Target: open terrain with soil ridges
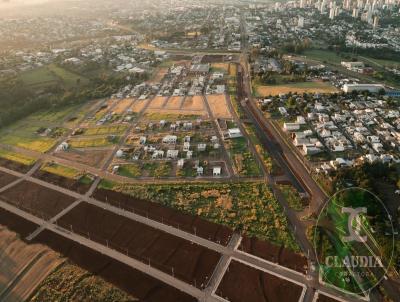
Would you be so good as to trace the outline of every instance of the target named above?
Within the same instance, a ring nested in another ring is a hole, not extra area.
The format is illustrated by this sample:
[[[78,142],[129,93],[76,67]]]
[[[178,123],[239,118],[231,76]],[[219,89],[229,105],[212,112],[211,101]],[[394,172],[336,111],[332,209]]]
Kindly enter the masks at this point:
[[[36,216],[48,219],[53,217],[74,202],[74,198],[53,190],[28,181],[24,181],[7,190],[0,195],[0,198],[9,203]]]
[[[110,212],[103,209],[86,203],[82,203],[60,219],[58,224],[83,236],[88,237],[92,240],[110,247],[145,263],[150,263],[154,267],[168,274],[172,274],[177,278],[188,283],[195,284],[199,287],[205,286],[220,258],[219,254],[215,252],[198,245],[126,218]]]
[[[239,247],[240,250],[266,260],[273,262],[305,274],[307,270],[307,258],[301,255],[284,248],[283,246],[280,247],[269,242],[260,240],[254,237],[251,238],[244,236]]]
[[[195,302],[196,299],[166,284],[110,258],[56,234],[49,231],[44,231],[34,240],[36,241],[45,244],[69,258],[73,262],[92,273],[101,277],[105,280],[115,285],[135,297],[140,301],[153,302],[157,302],[161,301],[166,302]]]
[[[17,177],[14,176],[7,173],[1,172],[0,173],[0,187],[3,187],[11,183],[16,180],[17,180]]]
[[[232,302],[241,302],[245,301],[250,302],[279,302],[283,301],[288,302],[298,302],[302,293],[302,287],[290,282],[244,264],[236,261],[232,261],[217,290],[216,294]]]
[[[0,158],[0,166],[4,167],[11,170],[17,171],[22,173],[26,173],[30,170],[31,166],[29,166],[13,161],[4,158]]]
[[[95,198],[110,204],[149,218],[178,228],[187,232],[195,234],[200,237],[211,240],[215,242],[220,243],[226,246],[231,238],[233,231],[227,227],[213,223],[192,215],[186,214],[177,210],[169,208],[160,204],[154,202],[138,199],[129,195],[114,191],[102,189],[97,189],[94,194]]]
[[[89,184],[85,184],[73,179],[68,178],[58,175],[53,174],[42,170],[38,170],[33,176],[42,180],[53,184],[67,189],[73,191],[83,194],[85,193],[89,190],[90,186]]]

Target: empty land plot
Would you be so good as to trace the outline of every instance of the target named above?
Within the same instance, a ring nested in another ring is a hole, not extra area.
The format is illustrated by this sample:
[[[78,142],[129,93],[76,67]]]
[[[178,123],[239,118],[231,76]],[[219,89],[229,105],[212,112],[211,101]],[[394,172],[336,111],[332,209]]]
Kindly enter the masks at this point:
[[[161,109],[167,100],[169,98],[167,97],[156,96],[151,102],[149,106],[149,109]]]
[[[91,137],[93,138],[87,137],[82,137],[80,138],[76,138],[69,140],[69,143],[72,148],[91,148],[106,147],[111,146],[117,142],[119,138],[117,137],[113,137],[112,139],[109,137]]]
[[[221,72],[228,73],[229,67],[229,63],[212,63],[211,65],[211,69],[215,71],[219,71]]]
[[[38,170],[33,176],[42,180],[60,187],[83,194],[87,192],[90,188],[90,184],[94,181],[90,178],[85,176],[79,179],[73,179],[41,170]]]
[[[199,287],[204,287],[211,276],[215,267],[219,260],[220,255],[215,252],[177,237],[142,224],[95,206],[84,203],[78,206],[62,217],[58,223],[68,229],[72,228],[74,232],[85,236],[89,233],[90,239],[109,246],[142,262],[149,263],[154,267],[166,273],[173,273],[174,276],[190,284],[195,284]]]
[[[232,117],[230,111],[228,107],[227,100],[225,94],[217,94],[213,95],[208,95],[207,98],[208,103],[213,114],[215,118],[230,118]]]
[[[256,87],[256,93],[262,97],[265,97],[271,95],[287,94],[289,92],[302,94],[303,93],[333,93],[338,92],[337,88],[326,82],[305,82],[301,83],[297,83],[281,85],[267,86],[260,86]]]
[[[20,183],[0,194],[0,198],[9,203],[36,216],[48,219],[56,215],[75,201],[75,198],[63,194],[59,192],[28,181],[24,181]]]
[[[135,297],[140,301],[153,302],[157,302],[161,301],[166,302],[194,302],[198,300],[166,284],[143,273],[119,262],[111,258],[49,231],[44,231],[35,238],[35,241],[45,244],[69,258],[73,262],[92,273],[101,277],[105,280],[112,283],[128,293]],[[77,298],[76,301],[84,301],[86,300]],[[51,299],[48,301],[53,301],[56,299]],[[113,298],[109,301],[115,301]],[[91,301],[99,301],[95,299]],[[79,294],[77,291],[75,294]]]
[[[130,108],[131,111],[135,113],[138,113],[142,111],[147,105],[150,100],[146,99],[144,100],[135,100],[133,104]]]
[[[71,161],[76,162],[93,167],[97,167],[97,168],[101,167],[103,162],[108,158],[112,151],[112,149],[90,150],[85,150],[69,149],[71,150],[58,152],[56,154],[57,157]]]
[[[225,298],[229,301],[234,302],[250,301],[255,302],[263,302],[267,301],[272,302],[278,302],[282,301],[293,302],[299,302],[302,295],[303,288],[299,285],[280,278],[273,275],[237,261],[232,261],[216,292],[218,296]]]
[[[132,105],[133,99],[124,99],[119,101],[118,101],[117,105],[114,107],[113,112],[116,114],[122,114]]]
[[[251,237],[244,236],[240,244],[239,249],[240,250],[271,262],[277,263],[281,265],[297,271],[306,275],[308,264],[307,258],[300,254],[295,253],[281,246],[276,245],[269,242],[260,240],[254,237],[250,238]]]
[[[26,301],[40,283],[43,280],[59,265],[62,263],[62,259],[53,251],[42,245],[29,245],[19,239],[17,234],[8,230],[4,227],[0,226],[0,238],[3,238],[0,242],[0,300],[9,302]]]
[[[0,149],[0,158],[15,162],[27,166],[32,166],[36,161],[35,159],[21,154],[16,153],[11,151],[5,150]]]
[[[167,207],[155,202],[139,199],[123,193],[104,189],[97,189],[94,194],[94,197],[117,207],[121,207],[126,210],[134,212],[139,215],[145,216],[162,223],[173,226],[190,233],[195,234],[200,237],[219,243],[226,246],[228,244],[233,232],[230,228],[222,225],[210,222],[197,216],[192,215]]]
[[[44,153],[51,149],[56,143],[56,140],[52,138],[41,136],[37,134],[38,127],[27,127],[26,126],[16,129],[11,129],[8,133],[1,136],[0,142],[9,145],[19,147],[30,150]]]
[[[165,109],[180,109],[183,101],[184,97],[180,96],[174,96],[169,98],[166,104]]]
[[[0,188],[5,186],[9,184],[18,179],[17,177],[0,171]]]
[[[28,301],[33,302],[43,302],[64,301],[67,296],[69,301],[91,301],[114,302],[126,302],[139,301],[136,297],[131,296],[127,293],[107,282],[100,277],[89,272],[88,271],[77,266],[68,261],[66,261],[55,270],[39,285],[34,294]]]
[[[194,96],[192,97],[186,97],[183,103],[182,108],[182,109],[187,110],[191,110],[195,111],[197,110],[201,111],[205,110],[204,101],[202,96]]]
[[[6,226],[8,229],[19,234],[22,237],[26,237],[38,228],[38,227],[39,226],[34,223],[24,219],[17,215],[7,211],[2,208],[0,208],[0,225]]]
[[[124,125],[112,125],[108,126],[105,126],[88,128],[84,130],[84,134],[85,136],[98,135],[112,135],[110,134],[117,135],[121,135],[127,130],[128,126]]]
[[[161,82],[164,77],[168,72],[168,68],[166,67],[161,67],[156,69],[154,76],[149,82],[156,83],[157,83]]]
[[[319,302],[339,302],[339,300],[337,300],[331,297],[329,297],[325,295],[318,293],[318,297],[316,301]]]

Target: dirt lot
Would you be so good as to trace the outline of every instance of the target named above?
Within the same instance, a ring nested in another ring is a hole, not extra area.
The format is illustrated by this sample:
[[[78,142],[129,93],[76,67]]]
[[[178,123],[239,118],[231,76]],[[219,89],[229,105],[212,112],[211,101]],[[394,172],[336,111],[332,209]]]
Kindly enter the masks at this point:
[[[204,55],[201,62],[202,64],[209,63],[222,62],[224,60],[225,56],[226,55]]]
[[[168,274],[173,272],[174,276],[188,283],[195,284],[199,287],[206,285],[207,279],[211,277],[213,270],[218,262],[220,257],[218,253],[171,235],[110,212],[98,207],[83,203],[61,218],[58,223],[68,229],[72,228],[74,232],[85,236],[89,233],[90,239],[106,245],[108,240],[109,246],[121,252],[126,253],[138,260],[152,265]]]
[[[65,188],[69,190],[77,192],[81,194],[85,194],[90,188],[90,184],[85,184],[73,179],[68,178],[58,175],[53,174],[42,170],[38,170],[33,176],[37,178],[58,186]]]
[[[2,158],[0,158],[0,166],[7,168],[11,170],[17,171],[22,173],[26,173],[30,170],[31,166],[24,165],[20,163]]]
[[[76,200],[74,198],[36,184],[28,181],[24,181],[0,194],[1,199],[36,216],[48,219],[54,216]]]
[[[1,208],[0,209],[0,224],[4,226],[7,226],[8,229],[19,234],[20,234],[20,236],[24,238],[31,234],[35,229],[39,226],[18,216]]]
[[[226,96],[223,94],[220,94],[216,95],[209,95],[207,96],[207,100],[215,118],[230,118],[232,117],[227,104]]]
[[[324,295],[320,294],[318,296],[317,302],[338,302],[338,300],[334,299]]]
[[[130,108],[131,111],[137,113],[138,113],[146,106],[149,101],[148,99],[144,100],[135,100],[133,104]]]
[[[307,269],[307,261],[306,257],[288,250],[283,247],[280,247],[266,241],[262,241],[256,238],[243,237],[243,238],[239,247],[240,250],[245,252],[275,263],[279,263],[281,265],[305,274]]]
[[[180,96],[176,96],[168,99],[167,103],[165,108],[168,109],[180,109],[183,101],[184,97]]]
[[[5,186],[9,184],[18,179],[18,178],[14,176],[7,173],[1,172],[0,173],[0,188]]]
[[[244,301],[259,302],[279,302],[283,301],[288,302],[298,302],[302,292],[302,288],[300,286],[262,271],[256,269],[236,261],[232,261],[217,290],[216,294],[221,297],[227,298],[230,302],[240,302]]]
[[[36,241],[49,246],[67,257],[73,262],[94,274],[98,275],[107,281],[117,286],[128,293],[142,301],[151,302],[157,302],[161,301],[166,302],[195,302],[196,299],[180,291],[123,264],[110,258],[64,238],[49,231],[43,231],[36,239]]]
[[[287,94],[289,92],[301,94],[306,93],[333,93],[338,92],[337,88],[328,83],[322,82],[306,82],[304,83],[298,83],[281,85],[267,86],[262,86],[256,87],[256,91],[260,96],[265,97],[271,95]]]
[[[151,102],[149,106],[149,109],[158,109],[162,108],[165,103],[166,102],[168,98],[167,97],[163,97],[157,96]]]
[[[90,151],[80,150],[75,150],[71,149],[71,150],[56,153],[57,157],[87,165],[93,167],[100,168],[104,162],[111,153],[113,149],[105,149],[95,150],[91,149]]]
[[[183,103],[182,108],[182,109],[189,110],[201,110],[199,111],[205,110],[204,105],[203,97],[201,96],[195,96],[191,97],[186,97]]]
[[[96,199],[101,200],[115,206],[124,208],[125,210],[132,211],[139,215],[145,216],[157,221],[173,226],[190,233],[196,233],[197,236],[222,244],[226,246],[228,244],[233,232],[232,230],[224,226],[209,222],[196,216],[189,215],[154,202],[137,199],[128,195],[118,192],[102,189],[95,190],[94,196]]]
[[[153,78],[150,80],[148,81],[151,83],[157,83],[161,82],[164,77],[168,72],[168,68],[164,67],[164,68],[162,67],[157,69],[155,74]]]
[[[42,245],[29,245],[19,239],[18,235],[2,226],[0,227],[0,300],[11,302],[24,301],[32,294],[35,289],[46,276],[59,265],[64,261],[54,252]]]
[[[123,114],[132,104],[133,100],[131,99],[122,99],[124,100],[120,100],[116,106],[114,107],[113,112],[116,114]]]

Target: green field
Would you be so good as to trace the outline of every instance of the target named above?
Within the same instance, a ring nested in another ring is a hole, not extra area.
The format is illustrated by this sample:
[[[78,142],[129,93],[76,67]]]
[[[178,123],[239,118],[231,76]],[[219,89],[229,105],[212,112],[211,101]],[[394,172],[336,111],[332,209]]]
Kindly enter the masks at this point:
[[[137,178],[141,176],[141,168],[139,164],[123,164],[125,165],[120,165],[118,172],[118,176],[119,175],[130,178]]]
[[[242,176],[260,176],[261,172],[260,168],[253,155],[249,150],[246,138],[243,137],[230,140],[228,144],[228,150],[229,154],[232,159],[235,169],[238,174]]]
[[[22,73],[19,77],[22,82],[26,85],[34,89],[46,88],[57,84],[61,85],[67,88],[71,88],[77,86],[79,81],[80,81],[79,85],[83,86],[88,84],[89,80],[79,75],[75,74],[53,64],[49,64],[51,65],[41,67],[31,70]]]

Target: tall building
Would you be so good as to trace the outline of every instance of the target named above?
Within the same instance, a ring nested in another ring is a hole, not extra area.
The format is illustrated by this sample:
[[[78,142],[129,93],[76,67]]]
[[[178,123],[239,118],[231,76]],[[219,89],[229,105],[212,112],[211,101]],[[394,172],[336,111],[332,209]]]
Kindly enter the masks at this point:
[[[379,27],[379,18],[380,17],[376,16],[374,17],[373,26],[374,30],[375,29]]]
[[[298,26],[299,28],[303,28],[304,26],[304,17],[300,16],[299,15],[298,22]]]

